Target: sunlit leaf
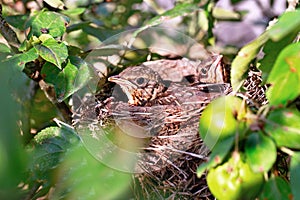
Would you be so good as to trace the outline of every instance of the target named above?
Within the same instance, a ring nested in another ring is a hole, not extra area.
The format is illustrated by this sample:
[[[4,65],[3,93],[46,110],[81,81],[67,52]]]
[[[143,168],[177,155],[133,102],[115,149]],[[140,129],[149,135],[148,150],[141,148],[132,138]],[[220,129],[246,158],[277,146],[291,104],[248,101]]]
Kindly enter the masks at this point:
[[[41,11],[36,15],[34,16],[27,22],[26,27],[30,27],[31,29],[29,34],[28,37],[29,38],[33,35],[39,37],[41,34],[46,33],[50,34],[54,37],[58,37],[63,35],[66,29],[66,25],[69,21],[70,20],[66,17],[60,14],[55,12],[45,11]]]
[[[283,146],[292,148],[296,148],[300,149],[300,114],[297,110],[285,109],[281,109],[279,110],[275,110],[271,112],[267,118],[267,120],[265,126],[265,130],[275,141],[278,147],[279,146]]]
[[[278,41],[268,40],[263,48],[263,51],[265,55],[261,61],[260,62],[261,66],[260,64],[259,68],[262,72],[263,83],[264,82],[266,82],[266,78],[267,79],[278,56],[282,50],[294,40],[298,33],[299,32],[292,32],[283,38],[282,38]]]
[[[271,84],[271,86],[267,92],[267,97],[271,105],[286,105],[290,101],[294,100],[300,93],[300,43],[296,43],[288,46],[284,49],[282,51],[279,55],[271,72],[268,78],[267,82]]]
[[[260,200],[272,200],[270,199],[283,200],[292,199],[292,196],[290,186],[285,180],[280,177],[271,177],[265,184],[263,190],[260,196],[259,197]]]
[[[50,38],[46,40],[41,44],[35,45],[34,46],[40,56],[47,61],[54,64],[55,65],[59,68],[61,69],[61,64],[65,61],[68,56],[68,51],[67,46],[63,43],[58,43],[55,39],[51,38]]]
[[[234,90],[240,89],[239,88],[244,80],[247,71],[251,62],[257,55],[260,49],[265,43],[269,38],[269,36],[266,32],[261,35],[258,38],[242,48],[239,52],[237,56],[235,58],[232,63],[231,70],[231,83]]]
[[[270,27],[270,29],[266,32],[270,35],[270,40],[268,41],[264,47],[263,51],[265,54],[264,58],[261,61],[261,65],[259,68],[263,72],[262,76],[264,81],[265,82],[268,77],[271,70],[279,54],[282,50],[283,49],[294,40],[300,30],[300,25],[299,27],[300,22],[299,17],[294,19],[293,17],[296,17],[296,15],[299,15],[299,11],[295,12],[287,12],[283,14],[275,25]]]
[[[268,31],[271,39],[274,41],[278,41],[287,35],[292,32],[299,32],[300,30],[300,10],[295,10],[297,11],[292,11],[286,12],[282,15],[280,17],[277,23],[271,27]]]
[[[69,131],[71,130],[64,127],[56,127],[52,126],[54,127],[49,127],[45,129],[44,129],[35,136],[33,142],[34,148],[37,149],[35,154],[36,156],[35,158],[45,162],[45,168],[41,169],[42,170],[47,170],[56,166],[59,163],[55,163],[55,159],[57,161],[58,157],[57,157],[56,153],[61,153],[65,151],[69,145],[78,142],[78,137],[74,131]],[[53,156],[54,160],[49,160],[44,157],[48,156],[46,155]],[[41,166],[42,162],[38,162],[40,167]]]
[[[300,182],[300,154],[299,152],[292,154],[291,164],[290,166],[291,188],[293,195],[294,199],[300,199],[300,192],[299,188]]]
[[[261,132],[257,132],[259,133],[252,133],[247,139],[245,147],[245,151],[247,158],[247,160],[250,165],[251,169],[255,172],[265,172],[269,171],[275,162],[277,153],[276,146],[271,138],[270,138],[266,136]]]
[[[33,48],[28,51],[23,53],[13,55],[13,56],[3,60],[0,63],[4,64],[9,63],[9,65],[11,65],[18,66],[20,71],[22,71],[23,70],[26,63],[33,61],[38,58],[38,54],[34,48]]]
[[[32,162],[30,169],[34,175],[33,179],[36,178],[42,179],[49,178],[49,172],[53,169],[57,167],[63,158],[62,156],[72,144],[78,143],[79,139],[74,131],[70,131],[70,130],[64,127],[49,127],[44,129],[35,136],[29,149],[33,157]]]
[[[34,197],[37,198],[42,196],[48,193],[54,180],[53,173],[55,169],[59,166],[64,159],[65,153],[74,145],[78,145],[79,139],[76,133],[71,129],[64,126],[58,127],[47,127],[49,128],[44,129],[36,135],[31,143],[28,147],[28,151],[31,155],[31,162],[28,168],[30,175],[26,181],[31,186],[37,185],[41,186],[41,190],[34,194]]]

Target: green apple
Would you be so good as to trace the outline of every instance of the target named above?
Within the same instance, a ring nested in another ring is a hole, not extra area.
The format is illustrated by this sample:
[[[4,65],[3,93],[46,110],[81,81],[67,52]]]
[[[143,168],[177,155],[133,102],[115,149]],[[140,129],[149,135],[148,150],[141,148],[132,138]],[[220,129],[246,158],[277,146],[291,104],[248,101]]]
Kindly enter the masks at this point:
[[[217,199],[222,200],[251,200],[255,199],[258,195],[262,187],[264,182],[263,173],[254,173],[251,169],[249,165],[241,159],[239,154],[235,154],[225,163],[210,170],[207,176],[207,183],[211,192]]]
[[[220,140],[222,140],[234,135],[237,133],[242,133],[246,125],[245,121],[245,117],[247,112],[246,104],[239,98],[232,96],[223,96],[211,102],[206,108],[203,112],[200,121],[199,126],[199,130],[201,137],[209,148],[212,149],[216,143]]]

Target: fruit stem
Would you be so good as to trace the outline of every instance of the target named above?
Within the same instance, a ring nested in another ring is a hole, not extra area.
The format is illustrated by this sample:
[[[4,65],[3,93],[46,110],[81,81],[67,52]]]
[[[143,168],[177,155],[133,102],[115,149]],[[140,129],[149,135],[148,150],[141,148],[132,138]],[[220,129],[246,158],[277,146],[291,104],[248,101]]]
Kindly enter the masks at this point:
[[[239,132],[238,128],[236,129],[235,140],[235,151],[238,152],[239,147],[239,143],[238,145],[239,141],[239,135],[238,130]],[[236,121],[237,125],[236,127],[239,127],[238,126],[239,121]]]

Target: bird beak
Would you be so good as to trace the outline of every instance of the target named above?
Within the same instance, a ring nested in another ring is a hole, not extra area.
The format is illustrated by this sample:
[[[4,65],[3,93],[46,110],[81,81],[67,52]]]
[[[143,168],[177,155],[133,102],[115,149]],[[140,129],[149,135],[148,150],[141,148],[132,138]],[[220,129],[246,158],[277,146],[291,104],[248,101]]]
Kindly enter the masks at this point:
[[[120,81],[121,77],[118,75],[114,75],[116,76],[112,76],[108,78],[108,81],[118,83]]]
[[[114,75],[116,76],[112,76],[108,78],[108,81],[113,82],[119,85],[123,91],[126,95],[128,99],[128,102],[132,104],[134,104],[134,100],[133,99],[132,94],[135,89],[137,89],[137,86],[133,84],[133,83],[126,79],[125,79],[118,75]]]
[[[130,80],[125,79],[118,75],[114,75],[116,76],[112,76],[108,78],[108,81],[113,82],[121,86],[121,87],[125,87],[129,89],[129,88],[134,89],[136,88],[136,85],[129,81]]]

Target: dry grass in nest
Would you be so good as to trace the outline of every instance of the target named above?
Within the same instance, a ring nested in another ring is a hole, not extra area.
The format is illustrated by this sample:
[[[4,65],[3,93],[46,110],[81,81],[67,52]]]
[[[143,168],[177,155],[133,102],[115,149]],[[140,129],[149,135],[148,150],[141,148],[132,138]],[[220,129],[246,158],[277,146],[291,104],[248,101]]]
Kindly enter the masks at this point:
[[[114,110],[115,114],[118,114],[119,119],[128,120],[125,116],[132,112],[130,117],[135,123],[146,124],[154,124],[146,128],[154,130],[155,133],[151,132],[150,139],[148,145],[144,147],[139,161],[136,167],[136,171],[141,172],[133,175],[133,188],[136,199],[214,199],[209,190],[206,183],[205,173],[200,179],[196,175],[196,171],[198,166],[207,159],[208,150],[204,145],[198,134],[198,122],[201,111],[197,112],[189,112],[189,116],[183,116],[185,112],[177,110],[169,106],[156,107],[137,107],[127,106],[126,108],[127,103],[123,102],[118,105],[123,110]],[[82,103],[81,107],[77,111],[76,123],[83,123],[80,121],[88,121],[100,127],[102,123],[105,128],[105,123],[114,124],[114,118],[108,113],[100,118],[94,118],[100,113],[96,113],[97,104],[94,98],[88,97]],[[157,111],[165,109],[163,115]],[[125,112],[123,117],[120,112]],[[157,120],[158,116],[163,119]],[[174,114],[179,116],[174,118]],[[152,123],[154,119],[156,123]],[[173,114],[167,112],[174,112]]]

